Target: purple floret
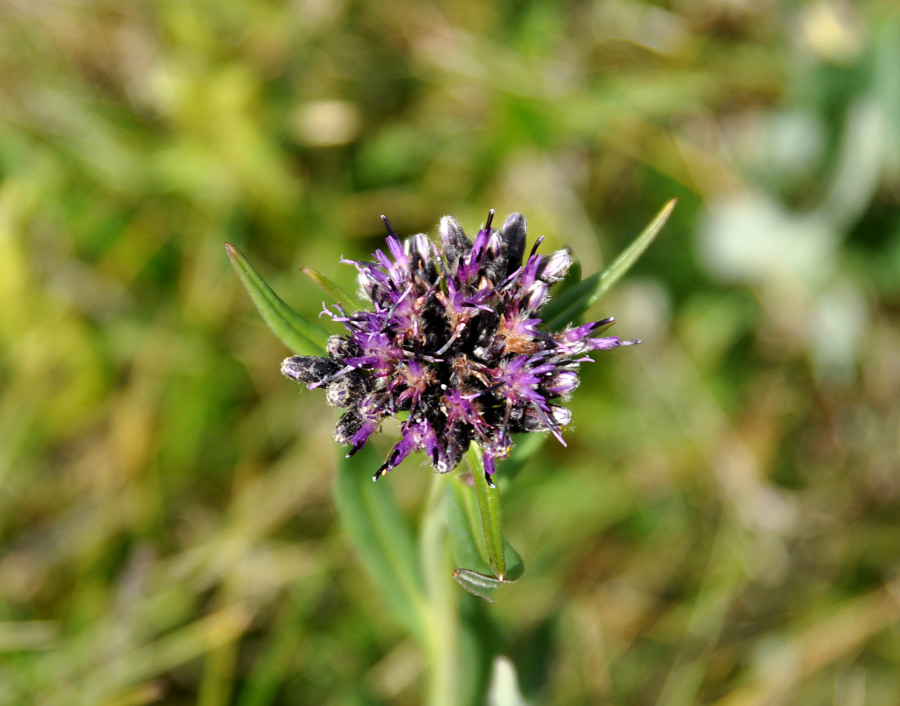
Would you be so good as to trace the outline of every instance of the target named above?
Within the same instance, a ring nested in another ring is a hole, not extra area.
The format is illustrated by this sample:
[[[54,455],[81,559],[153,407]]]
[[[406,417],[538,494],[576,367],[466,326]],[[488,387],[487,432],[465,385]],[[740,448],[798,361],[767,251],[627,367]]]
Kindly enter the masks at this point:
[[[344,335],[330,337],[326,357],[293,356],[282,363],[282,373],[312,389],[324,386],[329,404],[346,409],[334,429],[334,440],[351,447],[348,458],[362,448],[383,419],[404,413],[400,440],[374,475],[376,480],[415,451],[423,450],[438,473],[453,471],[473,440],[481,446],[487,477],[494,473],[496,460],[509,456],[513,434],[549,431],[563,444],[562,429],[571,422],[571,412],[561,405],[578,385],[578,364],[591,361],[587,353],[639,342],[590,335],[612,322],[612,318],[552,333],[544,330],[538,314],[549,299],[549,286],[564,278],[573,261],[567,249],[545,256],[536,253],[542,237],[525,259],[526,221],[519,213],[510,215],[500,230],[491,227],[493,212],[472,242],[455,219],[446,215],[440,222],[440,244],[436,246],[422,233],[400,241],[388,222],[387,251],[377,250],[373,262],[346,261],[357,268],[360,291],[372,304],[372,310],[347,314],[338,306],[325,312],[347,329]]]

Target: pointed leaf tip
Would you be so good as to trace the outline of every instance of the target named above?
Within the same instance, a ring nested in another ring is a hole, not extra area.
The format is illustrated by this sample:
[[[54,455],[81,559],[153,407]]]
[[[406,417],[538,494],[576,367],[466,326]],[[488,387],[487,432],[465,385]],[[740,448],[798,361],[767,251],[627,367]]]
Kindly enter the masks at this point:
[[[545,316],[552,330],[557,330],[574,321],[604,295],[633,265],[646,250],[662,229],[678,202],[676,197],[667,202],[635,240],[624,250],[608,268],[587,278],[563,292],[549,303],[545,311]]]
[[[327,329],[299,314],[286,304],[270,287],[238,249],[226,242],[225,249],[240,280],[250,296],[257,309],[272,332],[290,349],[295,353],[309,355],[323,355],[329,335]]]

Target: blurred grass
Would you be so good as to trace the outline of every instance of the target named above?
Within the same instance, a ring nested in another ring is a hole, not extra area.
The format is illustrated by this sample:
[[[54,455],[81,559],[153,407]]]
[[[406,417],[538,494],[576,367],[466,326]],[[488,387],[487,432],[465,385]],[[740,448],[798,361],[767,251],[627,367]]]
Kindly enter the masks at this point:
[[[533,232],[576,251],[589,276],[625,246],[669,198],[681,199],[665,232],[636,267],[595,309],[619,317],[618,335],[645,339],[642,346],[597,357],[576,397],[568,450],[551,444],[504,489],[506,531],[529,565],[528,575],[488,609],[461,597],[515,662],[524,694],[538,704],[894,704],[900,691],[897,562],[900,551],[900,365],[900,212],[900,18],[891,2],[732,3],[546,2],[353,3],[338,0],[66,3],[13,0],[0,5],[0,553],[0,702],[14,704],[417,704],[422,682],[422,658],[388,615],[348,546],[329,492],[337,466],[322,396],[300,394],[276,372],[285,351],[255,316],[221,248],[225,240],[238,246],[289,303],[312,317],[323,295],[298,269],[311,265],[352,291],[354,274],[337,257],[363,257],[379,244],[383,212],[401,233],[428,231],[449,211],[473,229],[490,209],[526,212]],[[389,478],[411,520],[420,512],[431,474],[412,463]]]

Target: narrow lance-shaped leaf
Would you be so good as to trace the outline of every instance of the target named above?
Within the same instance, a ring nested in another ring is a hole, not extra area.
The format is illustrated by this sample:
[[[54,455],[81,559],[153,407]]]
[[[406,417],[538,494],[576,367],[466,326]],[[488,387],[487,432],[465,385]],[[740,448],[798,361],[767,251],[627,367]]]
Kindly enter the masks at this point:
[[[524,564],[519,554],[503,536],[499,489],[488,482],[484,472],[482,454],[477,444],[473,443],[465,456],[472,472],[484,546],[488,556],[484,557],[484,550],[479,550],[481,561],[480,566],[484,567],[484,562],[488,560],[491,569],[500,582],[512,582],[518,580],[524,573]],[[469,502],[461,505],[471,514],[474,510]],[[476,527],[475,518],[467,520],[470,527]],[[477,568],[477,565],[465,568]]]
[[[457,476],[452,484],[448,505],[448,528],[452,553],[457,566],[489,576],[492,572],[485,542],[482,524],[474,489]]]
[[[524,569],[521,565],[522,559],[503,538],[503,524],[500,514],[500,492],[495,485],[489,484],[484,472],[484,465],[478,445],[473,443],[466,454],[475,484],[475,496],[478,500],[478,509],[481,516],[481,524],[484,535],[484,541],[494,574],[501,581],[507,581],[507,546],[512,552],[513,558],[518,561],[517,572],[519,577]]]
[[[520,556],[504,538],[504,555],[506,566],[506,575],[502,581],[496,577],[490,564],[481,517],[474,489],[457,478],[452,485],[448,506],[448,525],[453,556],[458,566],[453,575],[458,584],[468,591],[490,602],[494,601],[493,592],[503,583],[510,583],[521,577],[524,572],[524,565]]]
[[[504,554],[507,568],[504,582],[497,578],[494,574],[486,548],[481,517],[473,488],[458,478],[452,482],[448,505],[448,526],[453,556],[458,567],[454,572],[453,576],[457,583],[466,590],[490,602],[494,600],[493,593],[501,584],[516,580],[522,575],[524,568],[522,561],[517,552],[504,540]]]
[[[481,450],[474,442],[467,452],[467,459],[472,472],[482,525],[486,547],[491,566],[498,579],[504,580],[506,573],[506,561],[502,525],[499,490],[495,485],[489,485],[485,473]]]
[[[556,330],[575,320],[602,297],[618,279],[626,273],[652,242],[665,224],[677,203],[677,199],[671,199],[644,230],[618,257],[608,268],[586,279],[562,293],[548,304],[545,310],[545,318],[552,330]]]
[[[234,246],[226,243],[225,247],[238,276],[264,320],[275,335],[293,352],[302,355],[323,355],[329,334],[327,329],[299,314],[290,307],[275,293],[246,259]]]
[[[339,465],[334,487],[334,493],[341,523],[365,566],[394,615],[421,641],[425,639],[427,631],[426,624],[427,602],[423,572],[412,533],[395,500],[389,483],[372,483],[367,468],[377,466],[378,460],[371,449],[365,448],[351,461],[343,459]]]

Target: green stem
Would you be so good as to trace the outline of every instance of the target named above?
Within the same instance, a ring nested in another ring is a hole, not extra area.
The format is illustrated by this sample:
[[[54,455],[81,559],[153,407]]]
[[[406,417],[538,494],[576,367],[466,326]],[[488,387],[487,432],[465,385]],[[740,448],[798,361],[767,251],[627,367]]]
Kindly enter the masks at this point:
[[[422,522],[419,545],[422,566],[424,570],[427,600],[425,621],[426,626],[424,647],[429,666],[429,682],[426,703],[430,706],[458,706],[460,700],[459,635],[458,594],[452,580],[447,554],[446,494],[449,478],[435,473]]]

